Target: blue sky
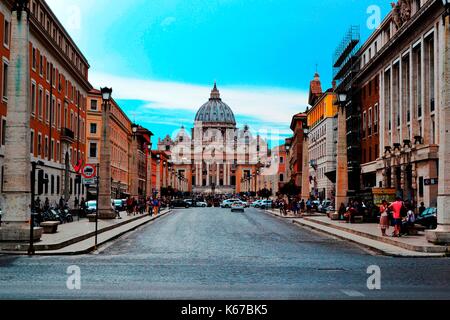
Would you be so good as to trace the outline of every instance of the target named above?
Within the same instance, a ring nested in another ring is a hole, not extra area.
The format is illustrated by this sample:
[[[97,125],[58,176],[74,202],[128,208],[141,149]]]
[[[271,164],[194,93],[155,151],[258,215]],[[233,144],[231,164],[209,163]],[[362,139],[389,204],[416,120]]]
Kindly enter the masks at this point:
[[[282,138],[289,136],[289,126],[292,115],[306,109],[308,88],[317,66],[324,89],[330,87],[332,70],[331,63],[333,51],[350,25],[360,25],[363,41],[373,32],[367,26],[368,8],[373,5],[379,6],[382,18],[388,13],[391,1],[359,0],[327,0],[305,1],[269,0],[70,0],[46,0],[49,4],[81,49],[90,63],[90,82],[97,87],[105,85],[114,87],[113,95],[132,120],[149,128],[158,138],[172,133],[182,125],[190,128],[197,109],[207,100],[214,81],[217,81],[223,100],[232,107],[239,125],[248,124],[256,130],[267,128],[278,131]]]

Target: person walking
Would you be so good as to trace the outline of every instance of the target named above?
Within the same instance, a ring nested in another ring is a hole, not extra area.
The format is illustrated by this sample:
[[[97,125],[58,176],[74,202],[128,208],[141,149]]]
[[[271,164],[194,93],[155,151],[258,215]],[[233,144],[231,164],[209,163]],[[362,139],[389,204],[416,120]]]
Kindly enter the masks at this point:
[[[401,198],[397,197],[395,202],[390,205],[388,209],[392,210],[394,226],[394,232],[392,236],[395,237],[399,237],[402,235],[400,235],[402,224],[402,218],[401,213],[404,206],[404,204]]]
[[[381,216],[380,217],[380,226],[381,232],[383,237],[387,236],[386,232],[389,228],[389,221],[388,208],[388,204],[386,200],[383,200],[382,203],[379,208]]]
[[[153,201],[153,212],[154,216],[157,216],[159,212],[159,200],[155,198]]]

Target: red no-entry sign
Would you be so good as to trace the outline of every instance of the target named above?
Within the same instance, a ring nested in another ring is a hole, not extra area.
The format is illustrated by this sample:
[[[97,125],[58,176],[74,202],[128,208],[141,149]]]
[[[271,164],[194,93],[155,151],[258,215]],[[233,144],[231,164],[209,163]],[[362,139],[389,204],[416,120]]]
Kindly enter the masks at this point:
[[[81,171],[81,175],[86,179],[91,179],[95,177],[96,175],[96,166],[91,164],[86,164]]]

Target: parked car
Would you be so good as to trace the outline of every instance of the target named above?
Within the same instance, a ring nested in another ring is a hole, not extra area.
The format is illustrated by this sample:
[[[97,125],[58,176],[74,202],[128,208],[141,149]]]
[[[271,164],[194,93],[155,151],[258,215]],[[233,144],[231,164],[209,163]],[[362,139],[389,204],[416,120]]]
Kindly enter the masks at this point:
[[[437,228],[437,208],[431,207],[429,208],[428,208],[421,214],[417,217],[416,222],[418,224],[430,229],[433,229]]]
[[[260,208],[261,204],[261,202],[264,200],[257,200],[255,201],[250,205],[255,208]]]
[[[238,211],[245,212],[245,205],[240,201],[234,201],[236,202],[232,203],[231,208],[231,212]]]
[[[312,204],[312,209],[316,211],[318,211],[318,208],[320,204],[321,204],[319,200],[314,200],[310,203]]]
[[[196,202],[197,207],[204,207],[202,208],[207,207],[207,203],[202,201],[197,201],[199,202]]]
[[[185,208],[187,209],[191,207],[187,202],[181,199],[176,199],[171,201],[170,206],[172,208]]]
[[[113,200],[112,201],[112,205],[114,206],[115,210],[120,211],[124,211],[126,209],[125,206],[125,202],[124,204],[123,200],[119,199],[115,199]]]
[[[271,200],[262,200],[260,203],[259,208],[264,209],[268,209],[272,208],[273,204],[273,201]]]
[[[236,199],[226,199],[228,200],[224,200],[220,205],[221,208],[231,208],[232,204],[236,202],[240,202],[240,200]]]
[[[317,210],[322,213],[326,213],[327,208],[331,206],[331,200],[327,200],[329,199],[322,201],[323,202],[319,205],[318,206]]]
[[[97,204],[95,200],[91,200],[86,203],[86,210],[87,214],[94,214],[96,212]]]

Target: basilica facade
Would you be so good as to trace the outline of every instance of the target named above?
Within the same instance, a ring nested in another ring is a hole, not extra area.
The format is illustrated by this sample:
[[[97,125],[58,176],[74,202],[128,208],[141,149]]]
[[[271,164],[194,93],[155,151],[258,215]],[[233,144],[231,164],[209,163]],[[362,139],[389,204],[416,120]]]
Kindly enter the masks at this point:
[[[169,183],[174,189],[185,192],[223,194],[231,194],[243,192],[256,192],[262,169],[266,165],[268,157],[268,144],[258,135],[252,134],[250,128],[246,125],[238,129],[234,114],[231,108],[222,100],[216,84],[215,83],[208,100],[198,111],[194,120],[194,125],[190,132],[183,127],[172,137],[168,135],[163,139],[158,140],[158,150],[167,154],[170,159],[167,164],[169,173]]]

